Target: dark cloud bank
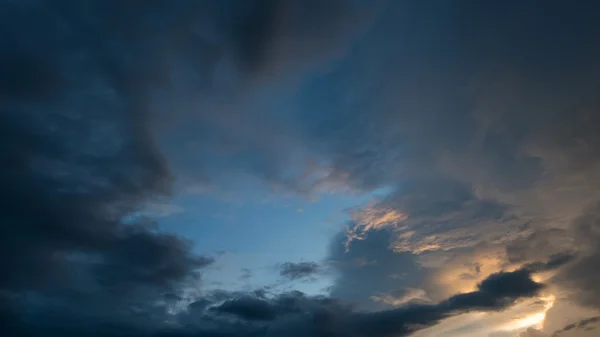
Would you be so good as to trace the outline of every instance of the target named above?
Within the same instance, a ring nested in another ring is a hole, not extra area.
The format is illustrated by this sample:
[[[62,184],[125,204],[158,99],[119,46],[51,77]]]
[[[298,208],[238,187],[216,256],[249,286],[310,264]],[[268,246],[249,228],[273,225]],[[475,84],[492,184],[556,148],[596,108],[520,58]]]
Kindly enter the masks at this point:
[[[192,255],[191,243],[173,235],[159,232],[150,220],[130,217],[148,201],[168,196],[172,180],[170,170],[154,139],[153,129],[171,111],[156,109],[169,100],[168,94],[182,85],[211,92],[212,72],[223,54],[230,57],[243,82],[261,80],[292,68],[307,66],[337,52],[343,45],[322,44],[318,50],[294,44],[296,34],[315,36],[316,31],[297,32],[306,15],[319,26],[311,28],[323,32],[323,25],[339,24],[339,30],[329,29],[327,41],[333,41],[357,27],[350,7],[336,0],[323,5],[318,1],[283,3],[268,1],[183,1],[176,3],[165,1],[134,2],[108,1],[0,1],[0,142],[2,198],[0,204],[0,323],[3,336],[95,336],[156,335],[168,330],[167,308],[185,297],[185,291],[198,287],[202,268],[212,264],[212,258]],[[253,330],[237,330],[238,323],[229,322],[221,332],[222,321],[195,329],[181,330],[172,334],[222,335],[231,330],[258,333]],[[219,312],[227,312],[227,302],[219,306]],[[183,70],[189,76],[180,79]]]
[[[139,324],[142,317],[128,316],[127,323],[108,320],[99,320],[95,317],[84,320],[72,313],[67,317],[52,317],[48,312],[40,322],[37,316],[13,317],[6,315],[4,319],[10,323],[9,335],[29,335],[52,336],[56,334],[70,336],[82,335],[99,336],[246,336],[250,335],[261,336],[327,336],[332,334],[340,336],[402,336],[432,325],[444,318],[470,311],[489,311],[502,310],[520,299],[535,296],[544,286],[533,281],[529,270],[521,269],[516,271],[496,273],[482,282],[474,292],[456,295],[435,305],[413,305],[385,311],[371,312],[358,312],[334,299],[322,297],[310,297],[298,292],[288,293],[267,297],[262,293],[248,294],[225,294],[225,302],[222,296],[207,297],[189,305],[187,310],[177,315],[169,315],[156,306],[153,318],[165,324]],[[73,321],[68,318],[78,317],[78,321]]]
[[[375,312],[360,312],[335,299],[306,296],[296,292],[284,294],[206,294],[180,311],[188,290],[199,286],[201,272],[213,259],[192,254],[189,241],[158,231],[148,219],[126,219],[147,201],[168,196],[173,176],[153,136],[157,125],[171,119],[173,101],[189,99],[184,88],[204,98],[221,93],[215,78],[235,78],[236,92],[343,57],[353,42],[370,27],[389,31],[371,38],[356,52],[359,62],[339,65],[355,72],[336,72],[311,87],[330,95],[300,108],[309,111],[293,124],[306,146],[327,159],[332,169],[328,179],[347,178],[355,189],[363,190],[415,181],[451,181],[462,194],[433,206],[450,211],[464,202],[474,214],[487,207],[504,213],[503,205],[476,202],[465,176],[485,182],[496,192],[528,187],[545,168],[553,178],[583,179],[591,189],[600,185],[592,171],[600,146],[596,131],[598,75],[597,27],[593,2],[524,1],[486,6],[478,1],[438,2],[432,6],[419,1],[393,3],[377,22],[374,17],[379,11],[358,1],[130,1],[0,1],[0,150],[2,198],[0,205],[0,331],[4,337],[105,336],[402,336],[463,312],[502,310],[522,298],[536,295],[544,286],[530,279],[533,273],[571,263],[556,276],[557,282],[575,287],[574,299],[588,306],[600,306],[597,283],[598,233],[597,206],[586,208],[573,230],[583,247],[576,258],[529,264],[516,271],[495,273],[480,283],[475,292],[455,295],[436,304],[409,306]],[[281,172],[281,149],[266,147],[252,134],[260,162],[244,162],[242,166],[269,180],[287,184],[290,180]],[[475,108],[453,95],[468,76],[482,74],[474,90]],[[314,272],[314,265],[284,265],[280,276],[295,279]],[[373,92],[382,113],[370,114],[360,99]],[[344,278],[332,292],[339,295],[361,285]],[[506,80],[507,85],[477,68],[483,64],[501,64],[490,71]],[[516,66],[519,88],[515,89],[504,63]],[[583,194],[574,201],[593,205],[596,193]],[[381,83],[381,87],[346,87],[338,83]],[[202,142],[215,144],[210,131],[199,128]],[[374,50],[379,41],[381,49],[366,63],[363,50]],[[440,158],[448,155],[465,161],[440,164]],[[343,115],[325,113],[332,105],[341,106]],[[430,184],[428,192],[437,197],[435,188],[446,184]],[[229,135],[235,142],[242,133],[235,129]],[[421,210],[408,199],[397,202]],[[201,110],[201,120],[210,120],[211,114]],[[347,92],[358,92],[352,101],[347,99]],[[499,105],[506,113],[496,113]]]

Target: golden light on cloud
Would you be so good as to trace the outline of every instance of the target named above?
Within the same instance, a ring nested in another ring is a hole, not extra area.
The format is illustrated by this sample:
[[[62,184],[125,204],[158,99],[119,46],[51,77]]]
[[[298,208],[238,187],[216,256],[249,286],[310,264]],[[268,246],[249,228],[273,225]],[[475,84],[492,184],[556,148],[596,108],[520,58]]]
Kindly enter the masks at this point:
[[[376,296],[372,296],[371,299],[378,302],[382,302],[394,306],[400,306],[410,302],[416,301],[421,302],[430,302],[431,300],[427,295],[426,291],[422,289],[412,288],[406,288],[404,295],[397,297],[389,295]]]
[[[545,312],[537,313],[515,321],[508,325],[507,330],[518,330],[530,327],[533,327],[538,329],[542,327],[542,324],[545,318]]]
[[[352,219],[356,225],[352,228],[348,229],[346,234],[347,238],[346,243],[346,250],[349,250],[350,243],[354,240],[362,240],[367,232],[390,226],[395,226],[409,217],[405,214],[393,209],[384,209],[370,206],[352,213]]]
[[[547,312],[553,307],[555,300],[555,295],[550,295],[539,299],[544,302],[544,308],[542,311],[531,314],[519,319],[514,320],[502,327],[502,330],[507,331],[512,331],[519,330],[531,327],[538,329],[542,329],[543,327]]]
[[[418,332],[413,335],[415,337],[464,337],[501,336],[518,336],[519,333],[529,328],[534,328],[540,330],[544,328],[547,312],[555,305],[555,298],[552,294],[544,297],[535,298],[522,301],[503,311],[497,312],[476,312],[468,313],[449,318],[436,325]]]
[[[504,269],[507,258],[505,248],[501,246],[489,246],[476,249],[470,253],[449,255],[441,253],[428,255],[434,258],[440,259],[440,263],[428,265],[425,267],[431,267],[432,276],[431,279],[436,292],[435,299],[440,300],[457,293],[464,293],[476,290],[478,283],[492,274],[500,271]]]
[[[353,214],[352,218],[357,224],[357,225],[362,227],[363,231],[368,231],[373,229],[377,229],[385,226],[395,224],[399,222],[407,219],[407,215],[400,212],[394,209],[387,209],[367,208]]]

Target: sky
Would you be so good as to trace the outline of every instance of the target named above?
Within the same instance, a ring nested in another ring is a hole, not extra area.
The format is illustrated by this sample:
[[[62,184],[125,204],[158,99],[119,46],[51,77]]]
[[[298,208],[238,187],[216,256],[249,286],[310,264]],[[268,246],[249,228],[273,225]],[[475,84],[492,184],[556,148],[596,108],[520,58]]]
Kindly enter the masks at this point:
[[[0,0],[0,335],[8,337],[592,337],[600,333],[600,97],[600,5],[595,1],[358,0],[18,0]]]

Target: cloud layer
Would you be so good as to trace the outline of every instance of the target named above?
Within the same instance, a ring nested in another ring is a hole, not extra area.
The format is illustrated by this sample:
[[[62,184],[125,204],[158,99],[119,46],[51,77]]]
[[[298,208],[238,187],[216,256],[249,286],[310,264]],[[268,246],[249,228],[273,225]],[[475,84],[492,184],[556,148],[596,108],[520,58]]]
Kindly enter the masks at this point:
[[[404,336],[444,324],[474,312],[499,312],[549,292],[561,302],[600,311],[599,271],[600,138],[596,129],[599,124],[600,48],[597,40],[599,4],[588,1],[523,1],[492,4],[471,0],[422,2],[418,1],[302,0],[148,1],[143,4],[118,1],[76,1],[0,1],[0,186],[0,324],[7,327],[8,336],[220,336]],[[316,297],[293,291],[286,293],[216,291],[203,289],[202,272],[216,261],[193,253],[193,243],[160,230],[144,211],[150,206],[165,205],[173,190],[235,190],[247,178],[274,192],[306,197],[326,192],[366,195],[383,188],[390,192],[384,197],[350,211],[346,229],[333,236],[325,262],[283,262],[275,273],[291,282],[331,273],[335,279],[328,296]],[[584,332],[598,320],[595,314],[555,331],[559,336]],[[548,333],[530,328],[522,336]]]

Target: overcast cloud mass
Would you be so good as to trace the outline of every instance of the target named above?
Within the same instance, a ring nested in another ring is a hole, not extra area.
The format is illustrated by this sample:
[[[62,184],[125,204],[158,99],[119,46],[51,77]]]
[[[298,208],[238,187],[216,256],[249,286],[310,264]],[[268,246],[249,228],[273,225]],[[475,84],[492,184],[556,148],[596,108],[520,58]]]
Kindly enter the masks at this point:
[[[600,6],[596,1],[356,0],[78,0],[0,0],[0,335],[10,337],[591,337],[600,334]]]

